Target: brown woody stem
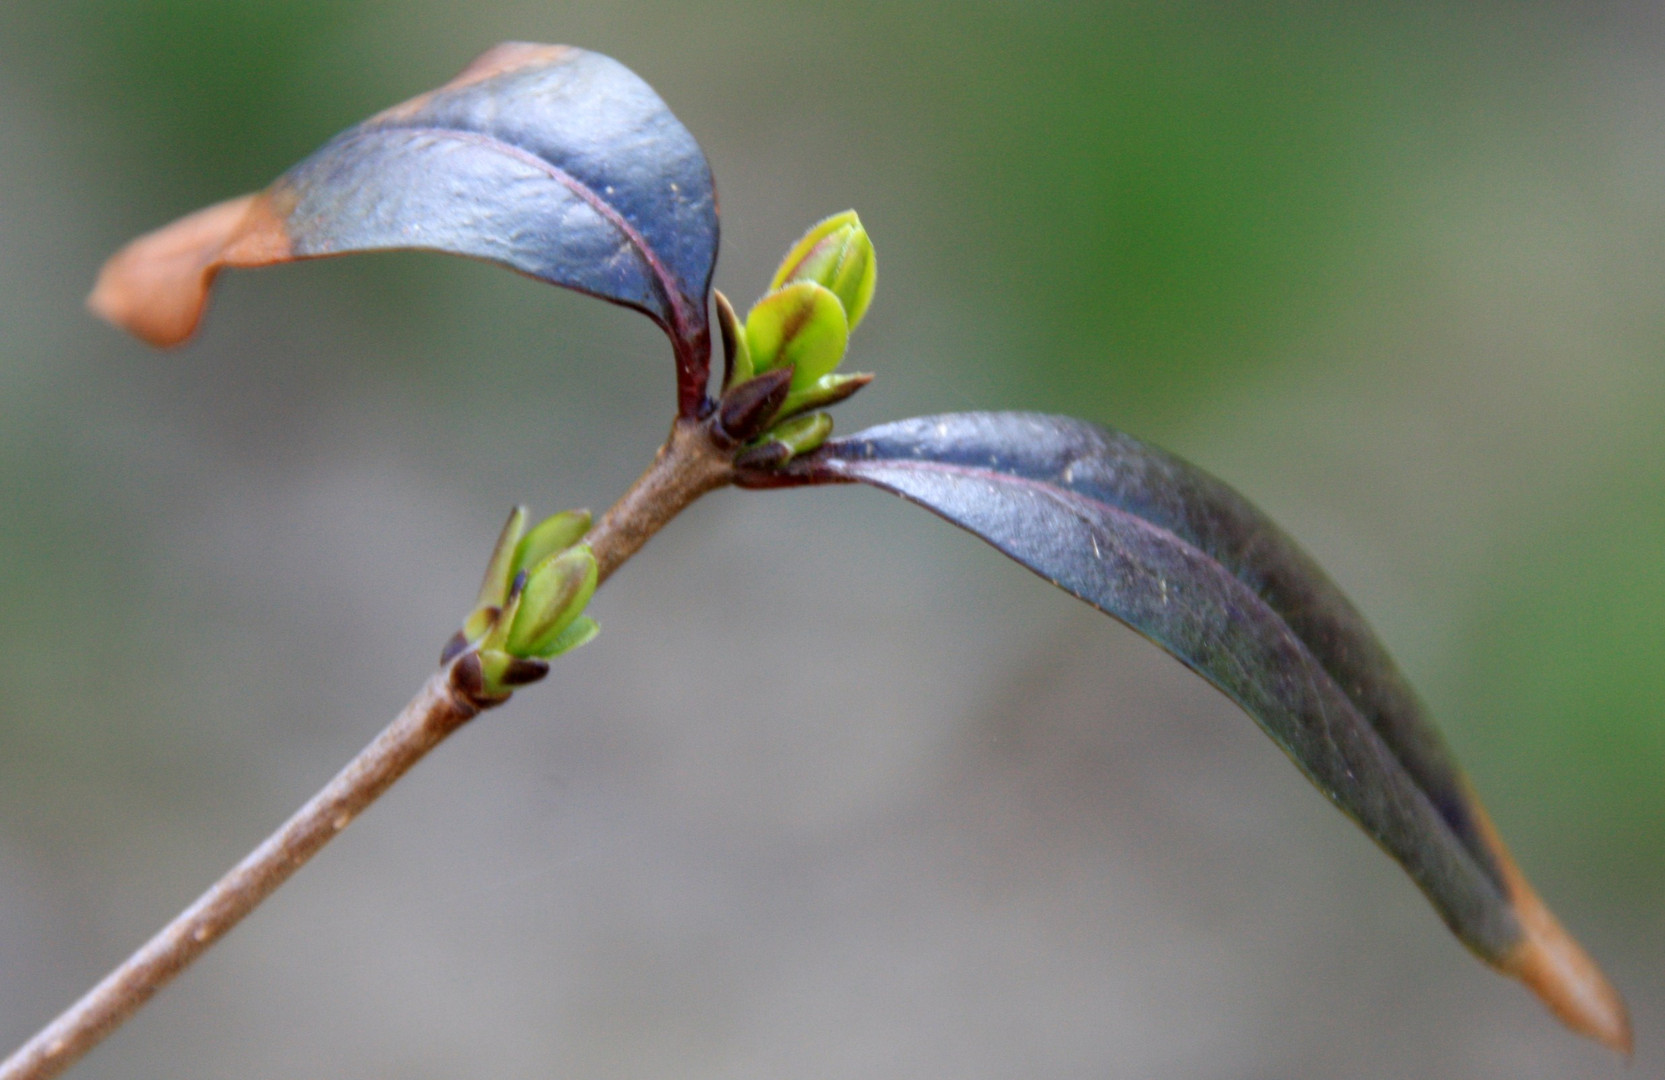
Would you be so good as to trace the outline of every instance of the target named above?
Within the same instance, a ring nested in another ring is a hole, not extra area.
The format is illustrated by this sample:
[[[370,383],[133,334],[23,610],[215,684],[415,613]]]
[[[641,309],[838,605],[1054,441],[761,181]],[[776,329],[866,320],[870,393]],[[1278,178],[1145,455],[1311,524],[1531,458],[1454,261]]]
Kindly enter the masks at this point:
[[[597,560],[599,579],[603,582],[668,522],[700,496],[732,482],[734,472],[732,463],[733,447],[713,432],[711,420],[684,419],[677,420],[651,466],[601,518],[586,538]]]
[[[388,727],[288,821],[129,958],[0,1065],[0,1080],[46,1080],[61,1073],[121,1024],[257,906],[441,741],[496,702],[480,698],[477,657],[467,652],[435,673]],[[587,535],[603,581],[667,523],[700,496],[732,481],[732,447],[712,432],[710,421],[680,418],[650,467]]]

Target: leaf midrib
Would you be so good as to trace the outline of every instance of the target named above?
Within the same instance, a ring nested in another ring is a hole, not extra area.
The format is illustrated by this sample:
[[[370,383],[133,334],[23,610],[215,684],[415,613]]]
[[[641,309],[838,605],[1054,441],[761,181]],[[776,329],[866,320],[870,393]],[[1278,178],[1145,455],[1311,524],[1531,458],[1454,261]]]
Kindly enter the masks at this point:
[[[689,311],[674,277],[645,238],[594,189],[559,166],[540,155],[523,149],[498,137],[468,129],[393,123],[351,133],[339,145],[355,142],[391,132],[424,135],[478,145],[537,169],[572,192],[618,231],[648,267],[657,287],[670,310],[675,335],[683,340],[690,335]]]

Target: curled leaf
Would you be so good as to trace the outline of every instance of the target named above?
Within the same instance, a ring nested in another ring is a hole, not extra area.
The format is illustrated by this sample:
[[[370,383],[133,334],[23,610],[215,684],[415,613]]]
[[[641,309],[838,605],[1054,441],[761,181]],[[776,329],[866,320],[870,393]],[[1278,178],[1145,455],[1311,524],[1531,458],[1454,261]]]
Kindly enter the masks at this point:
[[[218,270],[378,249],[423,248],[493,260],[531,276],[643,311],[667,330],[677,354],[680,404],[687,415],[702,401],[710,351],[707,298],[718,242],[717,204],[710,169],[697,143],[646,83],[608,56],[566,46],[507,43],[486,52],[448,84],[396,106],[344,132],[261,192],[207,208],[132,242],[105,265],[88,303],[96,313],[158,346],[178,344],[194,333]]]
[[[832,442],[778,470],[741,476],[751,486],[860,481],[900,495],[981,537],[1047,580],[1139,631],[1232,698],[1284,749],[1302,772],[1407,871],[1454,933],[1487,963],[1526,982],[1566,1024],[1626,1053],[1632,1037],[1624,1003],[1590,958],[1560,926],[1517,869],[1407,681],[1357,610],[1299,546],[1233,489],[1181,460],[1127,436],[1069,418],[1021,413],[971,413],[926,417],[887,424]]]

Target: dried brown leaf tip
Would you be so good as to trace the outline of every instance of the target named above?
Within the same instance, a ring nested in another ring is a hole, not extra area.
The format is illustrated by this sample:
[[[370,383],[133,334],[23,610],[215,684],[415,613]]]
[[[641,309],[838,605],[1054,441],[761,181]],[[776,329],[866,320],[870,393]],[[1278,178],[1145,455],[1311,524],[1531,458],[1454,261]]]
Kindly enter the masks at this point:
[[[274,192],[264,192],[229,200],[198,211],[129,243],[106,262],[86,303],[95,314],[155,346],[173,346],[187,341],[199,325],[214,278],[223,267],[259,267],[293,259],[292,247],[281,213],[274,206]]]
[[[1633,1033],[1626,1003],[1595,962],[1570,935],[1534,891],[1510,855],[1482,809],[1476,815],[1480,833],[1495,858],[1513,911],[1522,929],[1523,938],[1497,965],[1502,971],[1523,981],[1565,1025],[1628,1057],[1633,1052]]]

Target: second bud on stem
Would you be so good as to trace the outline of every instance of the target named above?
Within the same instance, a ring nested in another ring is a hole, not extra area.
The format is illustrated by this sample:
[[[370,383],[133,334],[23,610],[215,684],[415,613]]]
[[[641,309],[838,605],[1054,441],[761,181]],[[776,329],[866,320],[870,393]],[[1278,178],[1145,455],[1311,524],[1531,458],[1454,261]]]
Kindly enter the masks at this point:
[[[583,613],[598,584],[598,567],[592,550],[580,541],[590,528],[591,516],[586,510],[560,512],[527,529],[528,514],[525,507],[514,508],[494,547],[476,605],[441,656],[445,663],[470,650],[477,654],[483,700],[504,700],[516,687],[539,680],[548,672],[548,660],[591,641],[600,630],[596,622]]]

